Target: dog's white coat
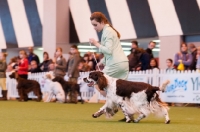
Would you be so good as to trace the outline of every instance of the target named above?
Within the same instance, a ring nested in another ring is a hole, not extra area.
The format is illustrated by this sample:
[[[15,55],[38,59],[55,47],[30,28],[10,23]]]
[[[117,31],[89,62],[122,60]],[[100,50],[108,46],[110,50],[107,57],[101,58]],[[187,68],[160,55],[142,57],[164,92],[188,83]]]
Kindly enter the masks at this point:
[[[44,100],[44,102],[50,102],[53,97],[55,96],[57,100],[57,102],[63,103],[65,100],[65,93],[60,83],[56,82],[54,82],[49,78],[48,78],[45,76],[44,75],[45,80],[48,85],[48,89],[49,88],[47,92],[46,91],[46,96]]]

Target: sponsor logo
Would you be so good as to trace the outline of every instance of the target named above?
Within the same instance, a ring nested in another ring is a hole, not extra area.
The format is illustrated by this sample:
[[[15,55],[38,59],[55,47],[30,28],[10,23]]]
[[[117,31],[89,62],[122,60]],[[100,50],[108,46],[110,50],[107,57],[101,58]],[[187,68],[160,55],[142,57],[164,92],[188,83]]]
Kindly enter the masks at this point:
[[[167,88],[165,92],[167,93],[171,93],[180,92],[187,91],[187,85],[188,81],[183,80],[175,79],[171,84],[167,86]]]

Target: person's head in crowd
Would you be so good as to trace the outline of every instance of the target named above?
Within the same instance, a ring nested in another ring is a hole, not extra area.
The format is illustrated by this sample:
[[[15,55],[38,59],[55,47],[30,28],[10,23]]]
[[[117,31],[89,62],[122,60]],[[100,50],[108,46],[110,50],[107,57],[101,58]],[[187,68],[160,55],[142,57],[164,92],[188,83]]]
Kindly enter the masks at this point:
[[[130,43],[132,43],[131,48],[134,49],[138,48],[138,42],[134,40]]]
[[[0,52],[0,61],[5,61],[7,56],[7,53]]]
[[[148,48],[152,50],[153,49],[155,48],[156,44],[155,42],[151,41],[150,40],[148,47]]]
[[[173,66],[173,60],[169,58],[169,59],[166,60],[166,63],[168,68],[172,68]]]
[[[56,58],[61,57],[62,57],[62,48],[61,47],[57,47],[56,50],[55,54]]]
[[[196,50],[196,46],[192,43],[188,45],[188,49],[191,53]]]
[[[27,55],[25,51],[24,50],[20,50],[19,53],[20,60],[21,59],[23,59],[27,57]]]
[[[88,54],[84,54],[83,58],[85,62],[88,62],[89,60],[89,55]]]
[[[72,45],[70,49],[70,53],[73,55],[78,53],[78,47],[76,45]]]
[[[196,58],[197,60],[200,55],[200,46],[198,47],[197,48],[197,54]]]
[[[14,70],[12,66],[13,65],[8,65],[6,71],[6,72],[10,72]]]
[[[188,49],[187,44],[186,43],[182,43],[180,48],[182,53],[187,53]]]
[[[37,62],[34,60],[32,60],[31,63],[31,69],[37,69],[38,67]]]
[[[96,31],[99,32],[101,32],[103,29],[105,25],[106,24],[107,24],[112,28],[114,29],[117,34],[118,38],[120,38],[120,34],[110,23],[104,14],[100,12],[93,12],[90,18],[91,22],[91,23]]]
[[[78,68],[80,73],[81,72],[85,72],[90,71],[90,67],[87,63],[86,64],[84,60],[81,60],[79,63]]]
[[[54,71],[55,67],[54,63],[50,63],[52,64],[49,64],[49,71]]]
[[[28,48],[29,54],[33,54],[33,47],[30,47]]]
[[[153,68],[158,68],[158,64],[156,59],[154,58],[153,57],[150,61],[150,67]]]
[[[43,54],[43,58],[44,62],[45,60],[49,60],[49,54],[46,52],[44,52]]]

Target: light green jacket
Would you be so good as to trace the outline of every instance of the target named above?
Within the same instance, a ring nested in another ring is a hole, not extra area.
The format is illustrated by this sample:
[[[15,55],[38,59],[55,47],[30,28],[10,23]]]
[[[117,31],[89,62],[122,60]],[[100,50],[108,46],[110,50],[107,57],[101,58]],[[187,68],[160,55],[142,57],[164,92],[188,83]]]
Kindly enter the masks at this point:
[[[101,40],[101,44],[99,48],[99,52],[103,53],[104,55],[104,57],[101,62],[102,63],[106,66],[111,66],[111,65],[123,62],[128,62],[128,60],[121,46],[120,41],[115,30],[107,24],[106,24],[103,29]]]

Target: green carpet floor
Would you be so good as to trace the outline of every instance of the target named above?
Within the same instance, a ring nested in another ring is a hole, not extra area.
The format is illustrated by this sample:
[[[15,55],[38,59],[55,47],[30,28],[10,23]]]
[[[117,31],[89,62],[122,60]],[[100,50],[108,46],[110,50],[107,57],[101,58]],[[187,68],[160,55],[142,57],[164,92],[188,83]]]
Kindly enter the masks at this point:
[[[169,112],[171,120],[171,124],[166,125],[163,118],[159,118],[152,116],[152,115],[138,123],[137,124],[133,123],[118,122],[118,120],[123,118],[123,115],[121,111],[117,113],[113,119],[106,119],[104,115],[96,119],[92,118],[91,114],[95,112],[104,104],[70,104],[48,103],[29,101],[30,102],[7,101],[0,101],[0,132],[200,132],[200,109],[195,107],[171,107]]]

